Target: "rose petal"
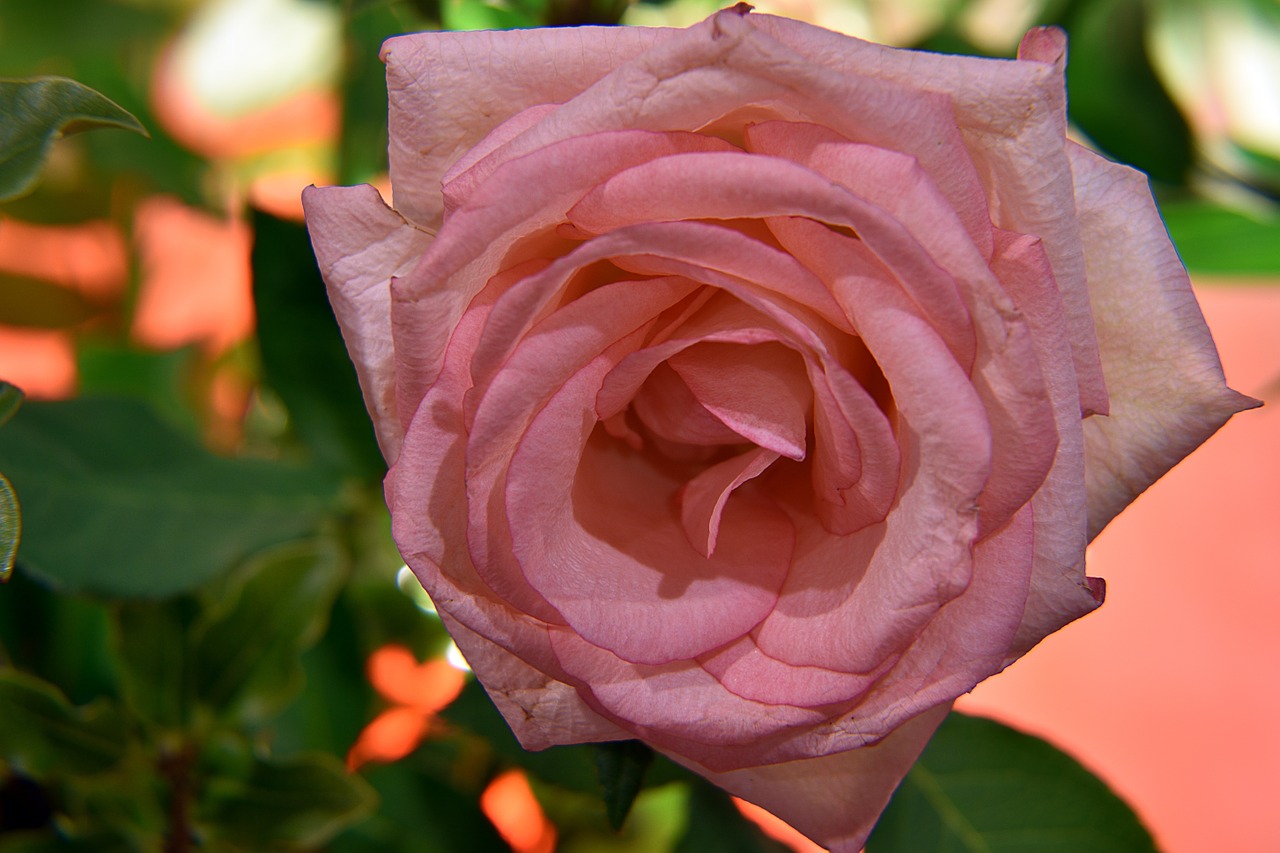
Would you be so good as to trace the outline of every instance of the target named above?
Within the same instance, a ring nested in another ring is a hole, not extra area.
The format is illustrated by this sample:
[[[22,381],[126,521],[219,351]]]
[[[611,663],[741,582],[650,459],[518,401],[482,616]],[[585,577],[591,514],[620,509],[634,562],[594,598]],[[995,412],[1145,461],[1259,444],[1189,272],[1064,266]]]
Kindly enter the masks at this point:
[[[806,456],[807,416],[814,403],[803,361],[791,350],[777,343],[748,346],[707,342],[684,350],[672,356],[668,363],[685,382],[698,400],[709,412],[747,440],[791,459],[800,460]]]
[[[637,223],[697,219],[734,219],[746,217],[799,216],[853,228],[917,302],[962,361],[971,361],[974,343],[967,313],[953,282],[899,222],[815,172],[784,159],[742,152],[705,153],[694,155],[673,155],[625,169],[587,193],[568,215],[582,229],[598,233]]]
[[[462,32],[437,31],[388,39],[380,54],[386,66],[389,95],[389,154],[396,209],[410,222],[432,229],[440,228],[443,210],[440,182],[449,167],[505,120],[531,106],[564,102],[623,62],[671,35],[671,31],[633,27],[585,27],[529,30]]]
[[[998,231],[992,267],[1027,317],[1054,407],[1058,444],[1056,461],[1033,500],[1036,523],[1034,540],[1035,558],[1028,598],[1020,629],[1006,658],[1010,663],[1052,632],[1096,608],[1101,602],[1101,580],[1085,577],[1084,552],[1086,541],[1086,499],[1084,477],[1084,435],[1079,409],[1075,403],[1077,383],[1066,333],[1062,302],[1040,239]]]
[[[763,497],[741,488],[728,503],[721,520],[722,538],[713,557],[705,558],[690,545],[681,521],[672,510],[679,482],[663,476],[651,463],[610,443],[587,444],[599,383],[612,364],[605,356],[566,382],[532,422],[512,460],[507,487],[507,513],[515,555],[529,581],[562,615],[580,637],[631,662],[657,664],[692,658],[746,633],[771,609],[790,562],[793,536],[788,518]]]
[[[375,188],[365,185],[354,187],[306,188],[303,193],[304,210],[319,266],[346,344],[356,368],[365,403],[373,419],[379,445],[389,465],[395,461],[405,429],[397,416],[394,396],[395,376],[394,355],[391,343],[390,280],[409,271],[432,241],[431,235],[408,224],[397,212],[387,206]]]
[[[1063,149],[1066,129],[1066,103],[1062,64],[1044,64],[1039,53],[1026,58],[1036,61],[1015,62],[900,50],[861,42],[789,19],[752,15],[754,25],[803,55],[802,61],[820,65],[838,74],[870,75],[889,85],[905,84],[925,92],[943,94],[971,159],[964,163],[966,173],[975,169],[990,201],[990,215],[965,217],[964,193],[946,191],[948,175],[957,169],[938,159],[947,157],[950,147],[939,144],[934,152],[920,152],[921,142],[931,138],[923,121],[915,126],[922,136],[911,144],[862,138],[820,116],[813,118],[855,141],[865,141],[916,156],[966,221],[992,222],[1009,231],[1043,237],[1063,298],[1070,329],[1069,337],[1079,380],[1082,412],[1107,412],[1107,400],[1082,257],[1080,232],[1075,213],[1074,194]],[[984,246],[980,232],[970,225],[977,246]],[[904,122],[917,117],[904,108]],[[960,185],[968,188],[966,175]]]
[[[714,555],[722,518],[728,499],[738,487],[762,474],[779,457],[778,453],[762,448],[757,448],[709,467],[686,484],[679,494],[682,522],[690,543],[701,555],[709,559]]]
[[[876,744],[815,758],[725,772],[709,771],[677,753],[667,752],[668,756],[728,791],[766,809],[834,853],[858,853],[895,790],[951,708],[948,704],[919,714]]]
[[[1143,175],[1072,144],[1069,149],[1089,278],[1090,298],[1096,313],[1103,368],[1112,401],[1110,417],[1089,419],[1085,425],[1090,539],[1128,503],[1218,429],[1232,414],[1261,404],[1227,388],[1215,348],[1183,268],[1169,240]]]
[[[876,669],[866,674],[841,672],[810,666],[796,666],[771,658],[763,652],[749,635],[700,659],[700,663],[728,690],[744,698],[769,704],[786,704],[804,707],[814,707],[855,701],[898,661],[898,656],[889,656]]]
[[[392,282],[392,329],[396,355],[396,399],[401,417],[407,421],[439,372],[448,336],[470,301],[503,266],[531,259],[510,256],[514,242],[551,230],[563,221],[565,212],[587,189],[620,169],[664,154],[693,150],[723,150],[727,143],[690,134],[658,134],[643,132],[622,132],[568,140],[504,165],[455,214],[411,273]],[[524,187],[525,191],[512,196],[510,186]],[[561,252],[572,245],[565,240]]]

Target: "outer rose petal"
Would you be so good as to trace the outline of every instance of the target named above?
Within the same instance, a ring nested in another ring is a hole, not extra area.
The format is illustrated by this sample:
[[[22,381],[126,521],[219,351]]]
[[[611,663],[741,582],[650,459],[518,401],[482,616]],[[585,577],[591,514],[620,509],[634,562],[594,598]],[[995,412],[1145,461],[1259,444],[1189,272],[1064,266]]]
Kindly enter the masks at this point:
[[[675,754],[666,754],[733,794],[760,805],[811,838],[821,839],[831,853],[858,853],[897,785],[910,769],[950,709],[949,702],[914,717],[876,744],[822,757],[720,773],[712,772]]]
[[[366,185],[351,187],[306,188],[303,193],[304,210],[319,266],[346,344],[356,367],[365,402],[374,422],[379,444],[388,465],[396,461],[404,431],[396,412],[394,393],[395,369],[391,332],[391,278],[410,272],[433,239],[431,235],[408,224],[400,214],[385,205],[375,187]]]
[[[541,672],[451,617],[446,611],[440,613],[451,636],[523,747],[535,751],[558,745],[626,739],[632,736],[598,715],[581,700],[574,688]]]
[[[1141,173],[1109,161],[1071,142],[1067,147],[1074,177],[1090,287],[1107,385],[1112,397],[1110,417],[1086,420],[1086,467],[1090,539],[1138,495],[1217,430],[1235,413],[1261,404],[1226,387],[1217,353],[1184,269],[1175,252]]]
[[[380,55],[386,64],[390,102],[389,124],[391,177],[395,192],[395,208],[413,223],[434,229],[440,226],[443,209],[440,181],[450,166],[500,123],[531,106],[567,101],[613,68],[676,31],[630,27],[584,27],[493,32],[432,32],[429,39],[413,35],[387,40]]]

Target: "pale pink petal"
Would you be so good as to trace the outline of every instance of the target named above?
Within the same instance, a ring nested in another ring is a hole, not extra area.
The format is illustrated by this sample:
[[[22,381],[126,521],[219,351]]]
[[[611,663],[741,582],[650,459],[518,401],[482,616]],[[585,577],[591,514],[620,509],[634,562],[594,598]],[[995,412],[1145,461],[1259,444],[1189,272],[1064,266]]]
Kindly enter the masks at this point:
[[[465,484],[471,523],[464,535],[478,574],[491,589],[523,611],[550,623],[562,624],[567,617],[531,585],[515,554],[516,546],[508,522],[506,486],[510,461],[530,423],[547,402],[578,370],[619,341],[641,333],[662,312],[688,295],[692,286],[679,281],[647,282],[645,288],[618,283],[572,304],[568,310],[555,313],[517,348],[506,366],[483,391],[467,441],[467,462]],[[566,424],[565,442],[583,425],[579,423]],[[608,312],[596,307],[608,303]],[[583,322],[584,315],[597,322]]]
[[[431,235],[408,224],[398,213],[387,206],[373,187],[367,185],[352,187],[307,188],[303,193],[303,204],[314,250],[348,349],[356,366],[366,406],[373,420],[380,447],[389,464],[396,460],[404,430],[394,403],[395,368],[391,334],[390,279],[409,272],[432,241]]]
[[[441,180],[448,169],[499,124],[528,107],[566,101],[617,66],[670,35],[672,31],[632,27],[583,27],[575,28],[471,32],[435,32],[391,38],[383,46],[381,57],[387,66],[391,178],[395,191],[395,206],[410,222],[436,230],[442,222]]]
[[[834,853],[858,853],[893,793],[950,710],[949,703],[916,715],[876,744],[820,757],[725,772],[714,772],[670,751],[665,754],[730,792],[766,809]]]
[[[814,171],[784,159],[756,154],[725,152],[708,152],[664,157],[621,171],[592,190],[570,212],[570,219],[581,228],[598,233],[641,222],[800,216],[851,228],[895,275],[963,362],[971,361],[974,344],[967,313],[954,282],[898,221]]]
[[[631,401],[631,409],[646,428],[654,434],[671,442],[705,446],[742,443],[743,438],[710,413],[698,400],[683,379],[664,362],[658,364],[647,376]],[[624,375],[616,369],[606,377],[605,387],[613,391]],[[635,368],[635,353],[623,361],[629,369]],[[652,354],[650,349],[640,353]]]
[[[916,156],[965,219],[968,174],[975,169],[990,203],[989,221],[1004,229],[1044,237],[1070,325],[1070,339],[1080,385],[1083,412],[1106,412],[1106,396],[1093,325],[1069,169],[1063,149],[1066,130],[1066,99],[1061,63],[1054,65],[1039,61],[1015,62],[900,50],[862,42],[784,18],[752,14],[750,21],[812,62],[844,75],[868,75],[867,86],[902,84],[943,97],[971,159],[964,162],[963,192],[949,191],[947,177],[957,168],[937,159],[949,156],[949,145],[938,145],[927,124],[907,125],[922,136],[913,145],[860,137],[820,115],[812,120],[831,127],[854,141],[866,141]],[[921,152],[925,139],[934,144],[935,152]],[[910,110],[903,107],[904,123],[916,119]]]
[[[531,151],[568,136],[624,127],[694,130],[710,126],[727,115],[748,111],[754,117],[822,122],[853,141],[878,145],[917,156],[961,214],[977,241],[988,226],[984,193],[956,123],[952,104],[942,92],[921,90],[906,72],[893,82],[880,72],[887,49],[826,32],[835,41],[817,51],[810,50],[823,32],[795,22],[726,10],[689,29],[671,35],[563,105],[553,117],[512,142],[513,152]],[[866,63],[850,61],[852,54],[862,54]],[[816,34],[806,42],[807,31]]]
[[[596,713],[581,699],[574,688],[545,674],[455,619],[445,610],[441,616],[453,640],[524,748],[533,751],[559,745],[626,739],[633,736]]]
[[[551,230],[564,221],[566,211],[592,186],[618,170],[672,152],[726,149],[727,143],[690,134],[660,134],[626,131],[564,141],[504,165],[469,197],[468,203],[456,212],[411,273],[392,282],[392,326],[396,363],[396,399],[400,417],[408,419],[438,374],[450,333],[470,301],[504,267],[565,252],[574,244],[567,240],[513,257],[513,245],[538,234],[554,240]],[[518,193],[511,193],[512,186],[524,188]]]
[[[766,704],[745,699],[728,691],[712,675],[695,662],[684,661],[655,665],[629,663],[567,631],[552,631],[550,637],[558,662],[571,677],[584,685],[581,694],[593,710],[657,748],[675,752],[706,767],[723,771],[797,757],[801,753],[787,745],[791,739],[822,728],[831,713],[825,709],[804,708],[789,704]],[[877,740],[882,733],[864,742]]]
[[[807,417],[812,408],[813,398],[803,361],[793,350],[775,343],[746,346],[708,342],[696,345],[672,356],[668,363],[685,382],[698,400],[709,412],[747,440],[791,459],[800,460],[806,456]]]
[[[738,487],[764,473],[779,457],[778,453],[757,447],[740,455],[711,466],[689,481],[679,493],[682,522],[690,543],[702,556],[710,558],[714,555],[721,522],[728,499]]]
[[[791,559],[793,533],[788,518],[765,497],[741,487],[727,504],[721,522],[723,537],[713,557],[705,558],[690,545],[679,516],[673,511],[678,483],[648,461],[609,442],[588,443],[594,422],[594,397],[612,361],[604,356],[567,381],[532,422],[512,460],[507,486],[507,514],[515,556],[529,581],[561,614],[580,637],[629,661],[654,664],[692,658],[746,633],[772,608]]]
[[[828,239],[856,243],[812,223],[793,221],[794,230],[777,223],[779,238],[801,261],[827,279],[884,372],[898,410],[898,435],[904,470],[898,500],[884,523],[843,538],[809,540],[803,527],[797,557],[778,605],[758,631],[759,646],[770,656],[795,664],[819,666],[840,671],[866,672],[903,647],[943,604],[960,594],[970,582],[972,544],[976,537],[978,501],[990,470],[991,432],[981,401],[955,358],[902,292],[850,274]]]
[[[899,660],[898,656],[887,657],[877,668],[867,673],[850,673],[809,666],[796,666],[771,658],[763,652],[753,638],[749,636],[701,658],[700,663],[730,692],[747,699],[768,704],[788,704],[804,707],[814,707],[855,701],[864,693]]]
[[[1170,242],[1143,175],[1073,144],[1069,147],[1089,279],[1090,295],[1097,321],[1103,368],[1112,400],[1110,417],[1089,419],[1085,426],[1090,539],[1147,487],[1222,426],[1232,414],[1260,404],[1226,387],[1217,353],[1183,267]]]
[[[1102,581],[1085,576],[1084,554],[1087,538],[1083,426],[1076,398],[1076,380],[1061,299],[1040,239],[997,231],[993,268],[1028,320],[1054,408],[1058,441],[1056,462],[1033,500],[1036,522],[1034,537],[1035,560],[1025,613],[1008,657],[1011,662],[1058,628],[1096,608],[1101,603]]]
[[[914,158],[870,146],[851,144],[827,128],[772,121],[749,128],[746,135],[750,150],[786,157],[840,183],[861,198],[886,211],[912,235],[939,266],[949,273],[978,334],[977,353],[971,376],[993,425],[992,473],[982,498],[982,531],[996,530],[1038,489],[1053,462],[1056,445],[1052,411],[1037,364],[1029,331],[988,267],[987,260],[970,239],[957,216],[930,177]],[[921,307],[934,295],[912,294]]]

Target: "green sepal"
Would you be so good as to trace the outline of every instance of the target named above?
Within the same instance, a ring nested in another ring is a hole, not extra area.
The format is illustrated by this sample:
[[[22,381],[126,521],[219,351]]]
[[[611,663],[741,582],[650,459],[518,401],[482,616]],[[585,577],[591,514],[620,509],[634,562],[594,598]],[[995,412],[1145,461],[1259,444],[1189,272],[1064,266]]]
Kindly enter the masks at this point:
[[[646,772],[654,760],[654,752],[648,745],[636,740],[628,740],[593,744],[593,751],[607,817],[614,830],[620,831],[637,796],[643,787]]]

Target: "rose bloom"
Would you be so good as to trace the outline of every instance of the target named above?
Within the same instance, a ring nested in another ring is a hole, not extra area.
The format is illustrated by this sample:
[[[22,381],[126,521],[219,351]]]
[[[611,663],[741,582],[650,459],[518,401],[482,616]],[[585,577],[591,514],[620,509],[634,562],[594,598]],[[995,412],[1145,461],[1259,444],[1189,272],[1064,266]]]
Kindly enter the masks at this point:
[[[1028,33],[1016,62],[943,56],[884,48],[737,6],[686,30],[603,28],[417,34],[387,41],[393,210],[372,187],[309,189],[304,197],[313,243],[391,471],[385,484],[396,542],[479,678],[526,748],[636,737],[834,850],[855,851],[954,699],[1102,601],[1103,583],[1084,574],[1084,546],[1119,510],[1250,401],[1226,388],[1214,346],[1142,176],[1065,140],[1064,34],[1051,28]]]

